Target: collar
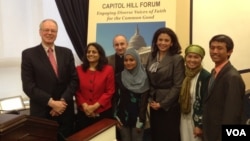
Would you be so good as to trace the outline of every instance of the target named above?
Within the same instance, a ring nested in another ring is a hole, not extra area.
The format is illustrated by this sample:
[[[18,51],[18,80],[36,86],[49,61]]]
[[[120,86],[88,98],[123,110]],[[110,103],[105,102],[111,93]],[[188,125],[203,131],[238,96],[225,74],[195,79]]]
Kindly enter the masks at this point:
[[[214,69],[216,73],[215,74],[215,78],[217,75],[221,70],[229,61],[228,59],[227,61],[226,61],[218,66],[217,65]]]
[[[115,52],[115,56],[119,58],[123,58],[125,56],[123,55],[119,55],[116,53]]]
[[[48,52],[49,47],[43,44],[42,45],[43,47],[46,52]],[[55,46],[54,45],[51,47],[54,52],[55,52]]]

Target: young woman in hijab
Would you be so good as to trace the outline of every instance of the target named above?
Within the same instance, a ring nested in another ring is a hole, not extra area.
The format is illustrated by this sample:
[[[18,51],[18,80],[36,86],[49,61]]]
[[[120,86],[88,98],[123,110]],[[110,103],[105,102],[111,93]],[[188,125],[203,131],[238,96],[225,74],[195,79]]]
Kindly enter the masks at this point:
[[[135,49],[131,48],[126,50],[124,57],[124,70],[116,75],[116,93],[115,97],[116,105],[114,116],[119,121],[117,126],[119,131],[121,135],[121,141],[143,141],[143,129],[145,124],[146,118],[147,100],[148,96],[149,84],[146,72],[142,64],[141,64],[139,55]]]
[[[202,102],[203,98],[207,93],[208,84],[210,76],[210,73],[202,67],[202,61],[205,55],[205,51],[204,50],[201,46],[197,45],[191,45],[186,48],[185,53],[185,62],[186,66],[185,73],[186,76],[183,82],[179,100],[181,107],[181,141],[201,141],[202,139],[202,106]]]

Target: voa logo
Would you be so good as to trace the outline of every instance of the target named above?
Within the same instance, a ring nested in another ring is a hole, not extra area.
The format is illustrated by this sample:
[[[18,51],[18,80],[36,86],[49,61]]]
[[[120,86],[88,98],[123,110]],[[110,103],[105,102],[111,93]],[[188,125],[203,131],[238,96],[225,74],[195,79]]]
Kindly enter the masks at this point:
[[[228,136],[246,136],[246,133],[244,129],[226,129],[226,132]]]

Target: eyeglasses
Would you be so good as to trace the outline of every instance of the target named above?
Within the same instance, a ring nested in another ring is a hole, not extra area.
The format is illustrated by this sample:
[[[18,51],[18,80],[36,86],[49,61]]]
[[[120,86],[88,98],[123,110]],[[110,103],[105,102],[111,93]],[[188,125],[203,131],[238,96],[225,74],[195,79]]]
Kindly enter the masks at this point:
[[[44,32],[47,33],[51,32],[52,33],[57,33],[57,30],[51,29],[40,29]]]

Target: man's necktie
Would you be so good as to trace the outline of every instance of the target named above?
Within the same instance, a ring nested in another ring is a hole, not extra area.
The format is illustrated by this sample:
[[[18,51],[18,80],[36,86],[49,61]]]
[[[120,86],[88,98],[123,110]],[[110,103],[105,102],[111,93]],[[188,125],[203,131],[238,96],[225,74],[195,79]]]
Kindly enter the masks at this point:
[[[213,86],[216,74],[216,72],[213,68],[209,82],[209,87],[208,85],[209,94]]]
[[[53,55],[53,50],[54,49],[50,48],[48,50],[48,56],[52,66],[56,75],[57,77],[58,75],[57,64],[55,58],[54,53]]]

